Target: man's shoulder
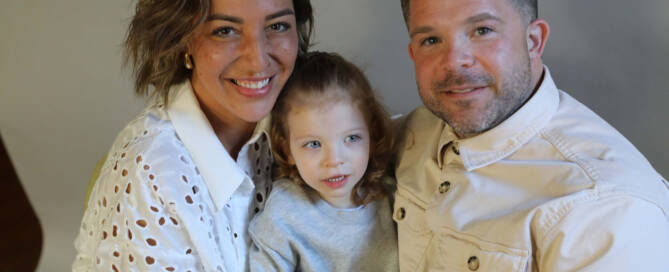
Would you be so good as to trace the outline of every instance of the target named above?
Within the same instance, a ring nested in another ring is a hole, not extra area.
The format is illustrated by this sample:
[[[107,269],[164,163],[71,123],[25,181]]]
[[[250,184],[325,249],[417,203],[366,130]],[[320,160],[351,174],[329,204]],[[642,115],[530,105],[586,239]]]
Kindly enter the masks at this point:
[[[423,142],[432,140],[436,141],[440,138],[429,137],[429,135],[439,135],[444,127],[444,122],[427,109],[425,106],[419,106],[408,114],[393,120],[393,128],[398,144],[396,147],[401,149],[405,148],[404,143],[411,142],[418,138]]]
[[[669,198],[667,187],[664,183],[662,178],[638,149],[618,131],[586,106],[564,92],[560,90],[560,105],[552,119],[540,133],[541,137],[549,142],[563,156],[565,160],[576,164],[589,176],[595,186],[609,187],[619,191],[633,194],[644,198],[655,199]],[[665,209],[669,209],[668,201],[660,201]]]
[[[550,122],[541,130],[541,136],[547,140],[569,160],[576,162],[593,171],[593,179],[605,178],[604,174],[613,172],[621,173],[627,170],[656,173],[647,160],[635,146],[619,132],[598,115],[566,93],[560,91],[560,106]],[[607,164],[608,168],[602,168]],[[613,168],[614,164],[618,166]]]

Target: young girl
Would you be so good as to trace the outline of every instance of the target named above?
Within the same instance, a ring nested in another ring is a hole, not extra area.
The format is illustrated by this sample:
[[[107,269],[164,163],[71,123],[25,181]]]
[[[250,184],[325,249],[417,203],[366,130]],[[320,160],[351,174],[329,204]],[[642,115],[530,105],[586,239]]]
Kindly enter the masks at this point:
[[[249,257],[251,271],[398,271],[398,262],[396,232],[392,218],[388,192],[382,181],[390,155],[392,138],[387,115],[375,98],[368,80],[360,70],[337,54],[313,52],[296,62],[296,68],[281,94],[272,113],[271,141],[277,166],[275,177],[282,178],[274,182],[272,191],[265,204],[265,209],[250,223],[249,232],[254,244]]]

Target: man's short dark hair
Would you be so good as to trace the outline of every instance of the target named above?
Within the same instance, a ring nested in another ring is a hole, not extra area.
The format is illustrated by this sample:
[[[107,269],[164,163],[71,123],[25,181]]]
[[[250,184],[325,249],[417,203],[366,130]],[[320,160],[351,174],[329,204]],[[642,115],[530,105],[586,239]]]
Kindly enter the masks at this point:
[[[538,0],[509,0],[525,19],[526,24],[535,20],[538,18]],[[405,22],[407,27],[409,22],[410,8],[410,0],[401,0],[401,6]]]

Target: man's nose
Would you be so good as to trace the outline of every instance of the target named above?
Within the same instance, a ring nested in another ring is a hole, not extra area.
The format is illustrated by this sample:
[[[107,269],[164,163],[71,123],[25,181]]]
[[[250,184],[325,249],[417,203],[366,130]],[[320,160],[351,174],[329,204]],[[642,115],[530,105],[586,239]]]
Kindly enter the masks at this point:
[[[455,71],[459,70],[463,68],[468,68],[474,65],[475,59],[472,53],[472,46],[466,43],[457,40],[451,42],[445,46],[444,50],[441,55],[442,59],[442,63],[445,68],[449,70]]]

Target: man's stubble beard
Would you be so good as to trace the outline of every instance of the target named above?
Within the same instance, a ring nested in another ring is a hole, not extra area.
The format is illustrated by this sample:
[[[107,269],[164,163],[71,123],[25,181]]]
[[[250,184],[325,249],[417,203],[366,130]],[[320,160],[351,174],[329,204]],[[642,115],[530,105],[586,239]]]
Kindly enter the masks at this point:
[[[505,80],[502,84],[502,91],[495,90],[495,97],[486,103],[483,108],[486,113],[468,117],[456,119],[458,112],[450,112],[446,111],[437,97],[444,87],[456,85],[473,84],[473,85],[483,83],[494,88],[495,84],[493,77],[487,73],[483,75],[460,74],[453,72],[447,73],[444,80],[433,82],[430,87],[432,97],[420,96],[426,107],[435,115],[447,123],[454,131],[459,138],[470,138],[489,130],[497,126],[518,110],[522,106],[532,93],[530,65],[528,57],[521,63],[512,69],[510,74],[503,75]],[[464,100],[456,103],[457,107],[461,109],[468,109],[475,101]]]

